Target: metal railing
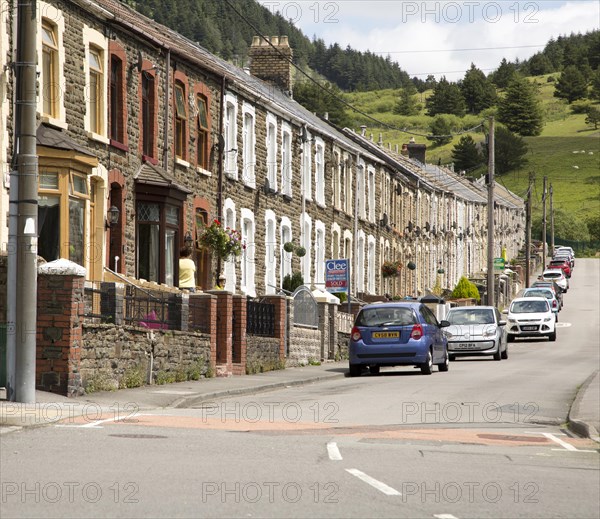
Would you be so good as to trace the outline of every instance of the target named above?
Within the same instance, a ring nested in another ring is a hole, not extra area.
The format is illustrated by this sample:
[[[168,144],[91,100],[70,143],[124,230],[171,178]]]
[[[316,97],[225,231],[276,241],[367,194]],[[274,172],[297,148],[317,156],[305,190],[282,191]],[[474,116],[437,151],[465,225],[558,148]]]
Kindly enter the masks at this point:
[[[267,336],[274,336],[275,330],[275,305],[271,303],[267,303],[248,300],[247,305],[247,315],[246,332],[249,334]]]

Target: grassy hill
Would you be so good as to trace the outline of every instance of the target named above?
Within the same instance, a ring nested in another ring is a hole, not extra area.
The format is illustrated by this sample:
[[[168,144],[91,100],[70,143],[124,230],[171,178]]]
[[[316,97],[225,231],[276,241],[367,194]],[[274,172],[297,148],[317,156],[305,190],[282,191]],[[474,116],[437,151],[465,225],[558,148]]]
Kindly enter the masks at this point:
[[[548,177],[548,185],[552,184],[554,193],[554,207],[583,222],[588,217],[600,215],[600,132],[585,124],[585,114],[573,114],[570,106],[564,101],[553,97],[554,83],[548,81],[548,75],[529,78],[538,84],[540,98],[544,111],[545,125],[541,136],[525,138],[529,148],[527,165],[523,169],[510,172],[498,178],[507,188],[521,196],[526,196],[530,171],[535,174],[535,182],[533,203],[534,213],[541,211],[544,175]],[[452,160],[451,151],[460,138],[456,136],[452,142],[443,146],[436,146],[424,136],[429,133],[428,128],[431,118],[425,115],[424,108],[419,116],[405,117],[393,113],[394,105],[399,95],[399,90],[388,89],[377,91],[351,93],[346,95],[347,101],[365,113],[383,123],[406,131],[392,130],[360,114],[353,114],[357,131],[362,124],[367,125],[367,135],[372,134],[376,143],[381,132],[384,144],[401,145],[414,136],[416,142],[428,144],[427,161],[433,163],[451,164]],[[461,128],[470,128],[482,121],[482,116],[467,116],[461,120]],[[430,91],[414,95],[423,106]],[[471,134],[475,141],[483,143],[484,133],[476,132]]]

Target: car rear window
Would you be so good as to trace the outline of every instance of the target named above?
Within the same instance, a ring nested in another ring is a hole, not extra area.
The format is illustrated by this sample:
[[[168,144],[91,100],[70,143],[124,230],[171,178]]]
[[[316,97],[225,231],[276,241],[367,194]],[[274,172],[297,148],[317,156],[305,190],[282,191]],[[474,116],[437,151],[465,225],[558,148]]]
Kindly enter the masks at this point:
[[[458,309],[456,310],[451,310],[447,316],[447,320],[453,325],[483,324],[494,324],[494,318],[493,311],[489,309]]]
[[[383,308],[379,308],[371,308],[363,309],[358,315],[355,324],[357,326],[377,326],[392,325],[399,326],[416,324],[416,320],[412,308],[401,307]]]
[[[527,291],[524,295],[523,297],[544,297],[548,299],[552,299],[553,297],[552,293],[548,290],[534,290],[530,291]]]
[[[543,313],[548,311],[548,304],[544,301],[538,301],[532,300],[530,301],[515,301],[511,308],[511,313]]]

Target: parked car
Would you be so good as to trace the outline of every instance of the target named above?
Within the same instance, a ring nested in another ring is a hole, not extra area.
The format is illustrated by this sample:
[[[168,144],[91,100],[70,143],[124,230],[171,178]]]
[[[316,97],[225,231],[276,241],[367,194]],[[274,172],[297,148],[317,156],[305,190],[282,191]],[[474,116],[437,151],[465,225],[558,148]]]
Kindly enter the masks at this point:
[[[547,337],[551,341],[556,341],[556,336],[555,317],[546,298],[538,297],[527,297],[523,298],[515,298],[505,312],[507,313],[507,339],[509,343],[520,337]]]
[[[569,286],[568,280],[561,269],[547,269],[543,271],[541,276],[541,280],[550,280],[555,281],[558,285],[562,289],[564,293],[567,293]]]
[[[371,374],[379,374],[381,366],[413,365],[420,368],[423,374],[432,374],[433,365],[437,365],[439,371],[448,371],[449,363],[447,340],[441,329],[450,325],[447,321],[439,322],[433,313],[425,304],[418,302],[387,302],[367,305],[360,310],[354,322],[349,343],[349,376],[360,376],[363,369],[368,367]]]
[[[557,285],[557,283],[551,280],[546,281],[538,280],[531,284],[531,288],[548,288],[552,289],[560,304],[560,308],[562,309],[564,305],[563,291],[562,288]]]
[[[566,277],[569,278],[571,277],[571,272],[572,272],[569,260],[565,258],[560,258],[558,259],[554,259],[550,261],[546,268],[549,269],[562,269]]]
[[[527,288],[520,291],[517,297],[545,297],[548,301],[550,303],[551,309],[555,314],[556,322],[558,322],[558,313],[561,309],[561,305],[556,296],[553,289],[549,287],[534,287],[532,288]]]
[[[508,359],[508,351],[505,327],[507,323],[496,308],[492,306],[469,306],[451,308],[448,313],[446,319],[451,325],[443,331],[448,340],[448,348],[450,360],[454,360],[458,356],[483,356],[492,355],[495,360]]]
[[[571,248],[562,247],[555,251],[553,255],[553,259],[564,259],[568,261],[572,269],[574,268],[575,264],[575,254]]]

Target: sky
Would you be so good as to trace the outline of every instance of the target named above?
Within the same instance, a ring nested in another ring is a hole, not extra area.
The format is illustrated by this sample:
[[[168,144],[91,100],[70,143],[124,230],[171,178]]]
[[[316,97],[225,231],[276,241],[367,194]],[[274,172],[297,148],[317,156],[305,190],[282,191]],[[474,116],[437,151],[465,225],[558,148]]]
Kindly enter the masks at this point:
[[[343,48],[349,45],[354,49],[388,56],[412,77],[416,76],[424,80],[431,73],[438,79],[443,75],[454,81],[462,78],[472,63],[487,74],[493,71],[505,57],[508,61],[523,60],[542,50],[550,38],[579,32],[583,33],[600,28],[600,0],[549,1],[503,0],[493,1],[463,0],[425,1],[401,0],[304,0],[297,1],[276,0],[257,0],[273,12],[279,12],[301,29],[306,36],[321,38],[328,45],[336,42]]]

